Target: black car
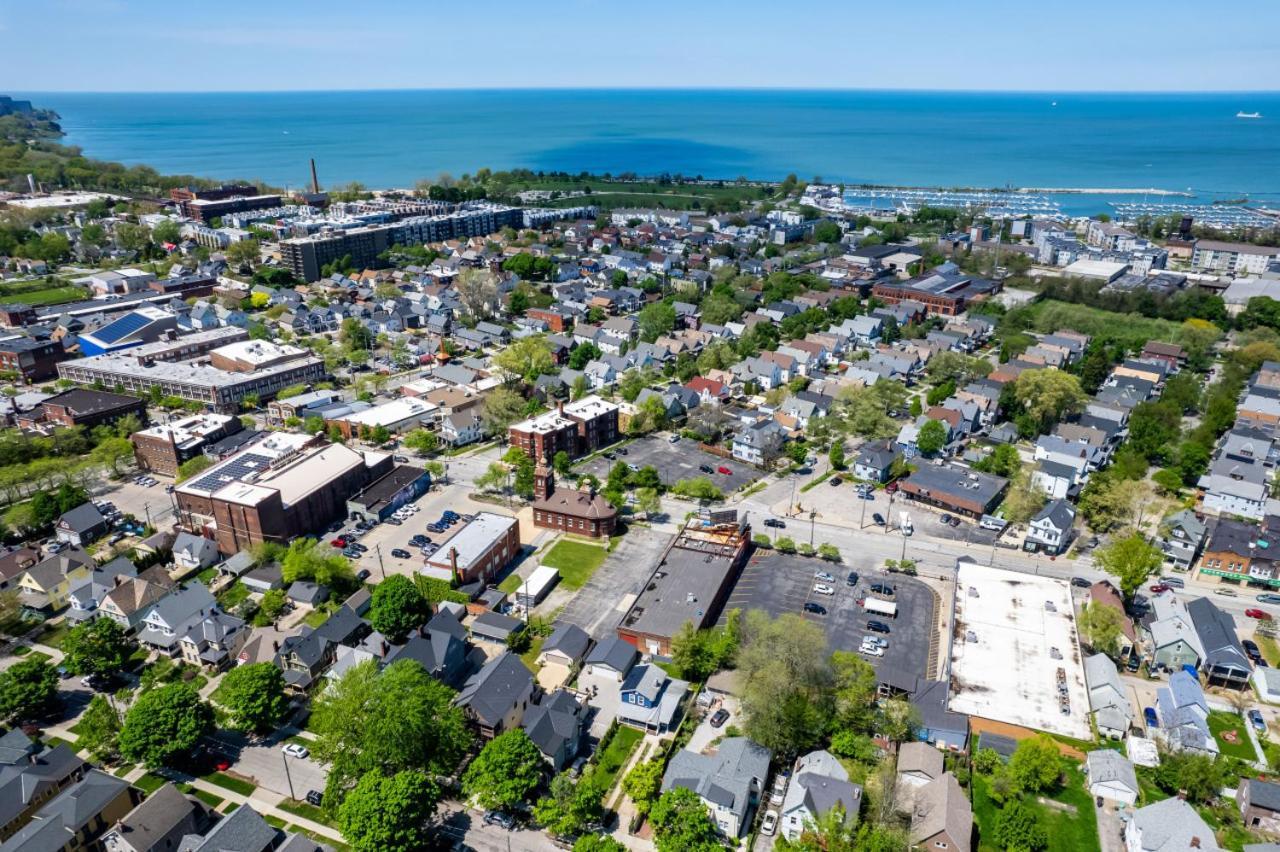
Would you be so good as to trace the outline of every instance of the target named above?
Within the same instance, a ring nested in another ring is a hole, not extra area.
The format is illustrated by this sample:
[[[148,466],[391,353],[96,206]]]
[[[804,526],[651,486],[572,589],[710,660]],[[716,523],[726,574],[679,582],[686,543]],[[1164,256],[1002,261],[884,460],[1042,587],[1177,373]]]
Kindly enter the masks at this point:
[[[1250,659],[1256,663],[1258,660],[1262,659],[1258,645],[1252,640],[1246,639],[1241,642],[1243,648]]]
[[[397,548],[391,550],[391,555],[396,558],[405,559],[410,558],[411,554],[403,549]]]
[[[873,620],[867,622],[866,629],[873,632],[887,634],[891,632],[889,626],[882,622]]]
[[[764,526],[774,528],[785,528],[786,524],[781,520],[774,518],[766,518],[764,521]]]
[[[949,514],[943,513],[940,518],[941,523],[945,525],[949,525],[952,520],[952,516]]]
[[[828,480],[828,484],[833,487],[841,485],[843,480],[839,477],[833,477]]]
[[[715,469],[711,466],[707,464],[700,464],[699,467],[699,471],[703,473],[710,474],[715,474]]]
[[[401,525],[403,523],[400,519],[393,517],[388,517],[385,522],[390,525],[397,526]]]
[[[1081,577],[1073,577],[1071,580],[1071,585],[1078,588],[1090,588],[1092,584],[1088,579]]]
[[[803,607],[804,611],[820,615],[825,615],[827,611],[826,608],[819,604],[814,602],[806,602]]]
[[[613,460],[616,458],[616,454],[611,451],[607,451],[602,453],[603,457],[609,460]]]
[[[323,796],[321,792],[316,790],[309,790],[305,795],[305,799],[308,804],[317,807],[321,807],[323,800]]]
[[[895,591],[893,586],[889,584],[879,583],[875,583],[870,586],[871,593],[887,596],[892,596]]]
[[[719,728],[727,721],[730,715],[726,709],[722,708],[714,713],[710,719],[710,723],[713,728]]]
[[[873,513],[872,519],[874,524],[878,526],[885,526],[886,522],[884,518],[881,514],[877,513]]]
[[[852,571],[847,575],[846,582],[848,586],[856,586],[859,581],[859,576],[856,571]]]
[[[617,449],[617,453],[624,456],[628,455],[628,451],[626,447],[621,447]]]
[[[355,576],[358,581],[363,582],[368,579],[370,575],[370,571],[367,569],[361,569]]]

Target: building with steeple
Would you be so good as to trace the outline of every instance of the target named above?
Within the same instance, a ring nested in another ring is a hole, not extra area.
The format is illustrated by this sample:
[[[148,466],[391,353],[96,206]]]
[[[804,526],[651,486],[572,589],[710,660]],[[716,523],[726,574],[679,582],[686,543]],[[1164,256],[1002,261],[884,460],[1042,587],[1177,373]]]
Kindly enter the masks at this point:
[[[551,468],[545,461],[538,461],[534,474],[534,496],[532,506],[535,526],[593,537],[609,537],[614,533],[618,513],[616,508],[593,488],[557,490]]]

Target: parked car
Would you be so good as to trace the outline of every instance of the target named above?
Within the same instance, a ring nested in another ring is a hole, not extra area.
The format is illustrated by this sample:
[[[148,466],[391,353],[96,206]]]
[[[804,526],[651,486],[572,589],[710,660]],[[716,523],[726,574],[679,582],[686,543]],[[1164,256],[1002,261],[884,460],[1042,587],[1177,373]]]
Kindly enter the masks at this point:
[[[817,594],[825,595],[829,596],[834,595],[835,591],[834,587],[826,584],[817,584],[813,586],[813,592]]]
[[[367,569],[362,569],[355,574],[356,578],[359,582],[363,582],[367,580],[370,576],[370,571]]]
[[[1151,728],[1158,727],[1158,718],[1155,709],[1149,706],[1144,708],[1143,714],[1147,726]]]
[[[872,519],[874,524],[881,527],[885,526],[886,522],[884,517],[878,513],[873,513]]]
[[[766,836],[772,836],[776,831],[778,819],[778,815],[776,811],[771,810],[766,812],[761,824],[761,833]]]
[[[870,587],[870,591],[875,594],[886,596],[893,596],[895,593],[895,588],[891,584],[883,583],[873,583]]]
[[[1243,648],[1250,659],[1256,663],[1258,660],[1262,659],[1258,645],[1253,641],[1249,639],[1244,639],[1241,643]]]
[[[951,514],[943,513],[940,518],[941,523],[949,525],[952,520]]]
[[[1261,620],[1271,620],[1272,616],[1270,614],[1263,610],[1255,608],[1245,609],[1244,614],[1248,617]]]
[[[1155,594],[1172,591],[1172,587],[1162,583],[1158,583],[1149,587],[1149,591]]]
[[[855,571],[850,571],[846,578],[846,584],[849,586],[856,586],[859,581],[859,574]]]
[[[680,439],[680,435],[673,434],[668,438],[668,442],[672,444],[678,443]]]
[[[814,579],[826,583],[832,583],[835,581],[835,577],[831,574],[825,571],[819,571],[814,574]]]
[[[1182,578],[1169,576],[1159,578],[1159,582],[1170,587],[1180,589],[1185,588],[1185,582]]]
[[[786,526],[785,522],[775,518],[766,518],[763,523],[765,527],[776,528],[785,528]]]
[[[862,644],[873,644],[883,648],[887,648],[889,644],[887,640],[879,636],[865,635],[862,640]]]
[[[806,602],[803,607],[804,611],[819,615],[825,615],[827,611],[825,607],[815,602]]]
[[[866,629],[873,632],[887,634],[891,632],[889,626],[882,622],[873,620],[867,622]]]
[[[1248,719],[1255,729],[1260,733],[1266,733],[1266,723],[1260,711],[1256,709],[1250,709],[1247,714]]]
[[[322,792],[313,789],[308,791],[305,795],[305,799],[307,803],[315,807],[320,807],[323,802],[323,796]]]
[[[1218,588],[1214,590],[1214,594],[1227,597],[1237,597],[1238,593],[1235,589],[1226,587],[1222,588]]]
[[[707,464],[700,464],[698,468],[700,472],[708,474],[715,474],[715,469],[711,466]]]
[[[285,755],[299,759],[306,759],[309,755],[309,750],[304,746],[294,743],[287,743],[281,748]]]
[[[514,829],[516,824],[515,820],[513,816],[504,812],[498,811],[487,811],[484,817],[484,823],[488,825],[497,825],[509,831]]]
[[[729,467],[722,465],[717,468],[717,473],[727,476],[732,475],[732,471]]]
[[[391,555],[396,558],[405,559],[410,558],[411,556],[410,552],[403,549],[397,548],[391,550]]]
[[[1092,587],[1091,581],[1086,578],[1080,577],[1073,577],[1071,580],[1071,585],[1078,588],[1083,588],[1087,589]]]
[[[1258,602],[1270,604],[1280,604],[1280,594],[1265,593],[1255,596]]]
[[[714,713],[710,719],[710,725],[714,728],[719,728],[727,721],[730,715],[729,711],[723,708],[721,708]]]
[[[330,542],[331,546],[338,548],[345,548],[348,544],[348,539],[341,536],[334,539]]]
[[[843,480],[839,476],[828,478],[828,485],[834,487],[840,486]]]
[[[859,647],[860,652],[869,656],[878,657],[882,657],[884,654],[884,649],[876,645],[865,644]]]
[[[215,758],[213,762],[213,766],[216,771],[224,772],[231,768],[231,762],[225,757],[218,756],[220,757]]]

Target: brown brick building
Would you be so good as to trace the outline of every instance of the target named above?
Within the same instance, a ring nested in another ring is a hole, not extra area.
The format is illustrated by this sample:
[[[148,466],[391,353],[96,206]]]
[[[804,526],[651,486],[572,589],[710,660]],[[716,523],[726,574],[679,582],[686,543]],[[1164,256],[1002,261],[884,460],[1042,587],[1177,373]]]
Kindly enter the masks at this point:
[[[37,427],[41,422],[53,426],[84,426],[87,430],[99,425],[113,423],[131,414],[136,415],[143,424],[147,422],[146,402],[141,398],[83,388],[74,388],[49,398],[37,408],[19,418],[19,426]]]
[[[36,340],[24,337],[19,337],[10,340],[0,341],[0,371],[14,372],[24,382],[37,382],[56,377],[57,373],[56,365],[68,357],[61,341],[45,340]]]
[[[443,542],[440,547],[426,562],[424,573],[433,573],[444,579],[452,579],[461,585],[477,582],[492,583],[507,564],[519,554],[521,547],[518,522],[515,518],[482,511],[452,536]]]
[[[618,406],[593,395],[568,404],[560,404],[557,409],[512,425],[509,429],[509,440],[512,446],[520,447],[536,461],[550,462],[558,451],[565,451],[570,458],[576,458],[616,442],[619,436]]]
[[[131,437],[138,465],[142,470],[174,476],[182,463],[202,453],[204,447],[241,431],[244,427],[238,417],[218,414],[199,414],[155,426],[134,433]]]
[[[613,505],[595,490],[561,489],[556,488],[552,471],[545,463],[539,463],[535,470],[534,500],[532,506],[535,526],[595,537],[610,537],[615,531],[618,511]]]

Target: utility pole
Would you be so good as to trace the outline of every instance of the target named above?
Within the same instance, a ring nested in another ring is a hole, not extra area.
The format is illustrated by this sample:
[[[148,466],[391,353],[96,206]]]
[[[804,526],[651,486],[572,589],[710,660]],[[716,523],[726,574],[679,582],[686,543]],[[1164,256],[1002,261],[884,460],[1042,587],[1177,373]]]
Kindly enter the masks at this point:
[[[288,764],[288,754],[282,751],[281,754],[290,793],[290,798],[296,801],[296,797],[292,783],[291,775]]]
[[[381,578],[382,580],[386,580],[385,569],[381,552],[380,542],[379,544],[375,544],[375,550],[378,560]]]
[[[810,510],[811,534],[809,543],[811,548],[813,545],[814,539],[815,519],[818,514],[815,510]]]

